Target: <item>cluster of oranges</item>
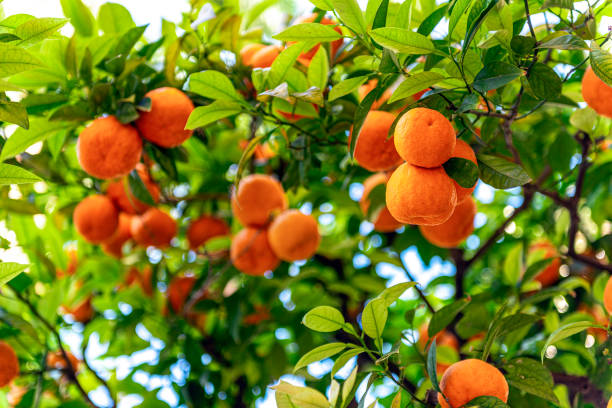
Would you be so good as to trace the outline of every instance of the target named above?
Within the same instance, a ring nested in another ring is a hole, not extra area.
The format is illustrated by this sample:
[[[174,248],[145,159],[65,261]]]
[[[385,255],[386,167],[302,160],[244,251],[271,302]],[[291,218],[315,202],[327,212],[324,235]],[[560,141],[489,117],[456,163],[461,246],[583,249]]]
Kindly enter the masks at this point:
[[[245,46],[241,49],[240,54],[241,59],[244,65],[254,68],[266,68],[270,67],[283,48],[277,45],[266,45],[258,43],[253,43]],[[311,49],[300,54],[297,60],[303,65],[308,66],[321,45],[317,44]],[[318,17],[317,13],[312,15],[301,17],[295,20],[294,24],[312,23],[316,21]],[[330,48],[332,56],[335,56],[342,45],[343,41],[341,38],[331,43]],[[325,25],[335,25],[335,22],[325,17],[320,19],[319,23]],[[334,27],[335,31],[341,34],[340,28]]]
[[[165,87],[150,91],[145,96],[151,99],[151,111],[141,113],[133,125],[120,123],[115,116],[107,116],[96,119],[80,133],[76,150],[81,167],[89,174],[100,179],[110,180],[105,195],[92,195],[81,201],[75,209],[73,217],[76,228],[86,241],[101,245],[108,254],[120,257],[123,244],[132,239],[138,244],[145,246],[167,247],[177,231],[176,222],[168,214],[157,208],[151,207],[136,198],[131,192],[125,177],[130,171],[135,170],[155,203],[160,201],[160,189],[151,178],[147,166],[141,163],[143,139],[162,147],[167,148],[178,146],[191,136],[192,131],[183,129],[194,107],[190,99],[178,89]]]
[[[282,260],[290,262],[309,258],[315,253],[320,242],[320,235],[318,229],[317,221],[311,216],[294,209],[288,209],[288,201],[280,183],[270,175],[252,174],[242,179],[232,197],[231,203],[233,214],[245,227],[233,237],[230,250],[230,256],[233,263],[236,268],[246,274],[259,276],[270,270],[274,270]]]
[[[473,232],[473,222],[476,212],[476,204],[470,196],[475,187],[464,188],[447,175],[442,165],[453,156],[469,160],[476,164],[476,156],[470,146],[462,140],[456,138],[452,124],[439,112],[426,108],[417,107],[406,112],[399,120],[392,136],[387,136],[397,116],[389,112],[373,110],[368,113],[355,146],[354,157],[358,164],[366,169],[377,173],[364,181],[364,192],[360,205],[365,213],[370,205],[368,195],[377,185],[386,184],[386,205],[379,213],[374,223],[375,229],[384,232],[393,231],[403,224],[419,225],[422,234],[430,242],[441,247],[455,247]],[[351,131],[348,144],[353,136]]]

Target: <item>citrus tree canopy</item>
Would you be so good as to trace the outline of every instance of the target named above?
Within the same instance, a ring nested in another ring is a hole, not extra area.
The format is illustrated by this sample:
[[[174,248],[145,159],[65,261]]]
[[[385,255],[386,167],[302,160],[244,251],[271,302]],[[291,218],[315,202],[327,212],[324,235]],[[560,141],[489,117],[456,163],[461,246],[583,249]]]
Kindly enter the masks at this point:
[[[127,9],[138,0],[105,3],[82,0],[58,0],[55,18],[0,12],[0,408],[256,407],[303,408],[527,408],[612,408],[612,2],[608,0],[308,0],[186,0],[180,22],[148,16],[151,27]],[[166,1],[164,7],[179,7],[178,1]]]

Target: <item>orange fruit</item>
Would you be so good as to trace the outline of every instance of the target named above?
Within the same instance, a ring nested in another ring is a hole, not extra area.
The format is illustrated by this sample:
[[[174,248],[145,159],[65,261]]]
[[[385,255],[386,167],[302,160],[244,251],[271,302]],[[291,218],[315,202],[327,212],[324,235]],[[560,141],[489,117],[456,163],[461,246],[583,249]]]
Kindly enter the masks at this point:
[[[359,202],[360,208],[364,215],[367,214],[370,204],[369,193],[377,186],[381,184],[386,184],[388,178],[385,173],[376,173],[367,178],[363,183],[364,188],[362,197]],[[381,232],[390,232],[394,231],[403,225],[393,217],[385,205],[380,211],[374,221],[374,230]]]
[[[76,248],[70,248],[66,250],[66,254],[68,258],[67,266],[65,271],[59,268],[56,268],[56,278],[60,279],[66,276],[72,276],[76,273],[78,265],[78,256]]]
[[[246,325],[255,325],[259,324],[264,321],[269,320],[271,316],[269,310],[266,306],[258,305],[253,306],[256,312],[249,314],[244,317],[243,322]]]
[[[131,232],[132,236],[137,243],[143,246],[154,246],[161,249],[169,246],[171,241],[177,235],[177,225],[175,220],[166,213],[156,208],[151,208],[142,215],[133,217],[131,225]]]
[[[62,305],[62,309],[64,314],[70,314],[76,322],[79,322],[84,324],[88,322],[92,319],[94,314],[94,310],[91,304],[91,297],[89,296],[80,302],[73,306]]]
[[[389,170],[400,164],[402,160],[395,148],[393,135],[389,138],[389,131],[395,119],[394,115],[388,112],[372,110],[368,114],[363,124],[355,146],[354,157],[358,164],[362,167],[373,172]],[[351,144],[353,130],[351,129],[348,142],[349,149]]]
[[[271,224],[268,230],[268,238],[270,246],[276,255],[282,260],[290,262],[310,258],[317,251],[321,238],[318,229],[318,225],[316,220],[313,216],[304,214],[298,210],[290,209],[280,214]]]
[[[434,338],[436,341],[437,346],[444,346],[452,348],[458,351],[459,349],[459,344],[458,340],[455,335],[445,329],[435,335]],[[426,345],[429,340],[428,329],[428,324],[424,324],[419,327],[419,339],[418,343],[423,347]]]
[[[113,201],[119,209],[129,214],[140,214],[146,211],[151,206],[136,198],[132,193],[128,184],[125,178],[115,181],[109,184],[106,193]],[[155,203],[159,202],[160,196],[160,191],[159,187],[152,179],[145,165],[139,162],[136,169],[140,178],[152,197]]]
[[[551,286],[560,279],[559,268],[561,265],[561,260],[558,256],[557,248],[553,244],[546,240],[542,240],[532,244],[529,248],[529,252],[533,254],[536,250],[542,254],[539,258],[542,259],[553,258],[553,260],[541,271],[533,279],[541,283],[542,287]]]
[[[140,286],[144,294],[148,296],[152,296],[153,292],[152,272],[152,268],[147,264],[141,271],[134,267],[129,268],[128,272],[125,278],[125,284],[128,286]]]
[[[378,79],[375,78],[370,80],[366,83],[362,85],[358,88],[358,95],[360,101],[364,99],[369,93],[377,87],[378,83]],[[383,93],[380,98],[375,101],[371,106],[370,110],[377,110],[381,106],[387,102],[391,96],[393,92],[389,87]]]
[[[453,213],[449,219],[443,223],[438,225],[420,225],[419,228],[423,236],[431,243],[442,248],[450,248],[455,247],[465,240],[474,230],[474,219],[477,210],[475,201],[469,195],[467,199],[457,204]]]
[[[250,66],[253,68],[266,68],[270,67],[276,58],[280,53],[282,48],[276,45],[268,45],[255,52],[250,59],[249,64],[244,64]]]
[[[173,311],[177,314],[182,314],[185,303],[189,296],[197,280],[195,276],[175,276],[168,285],[168,301]]]
[[[92,176],[102,179],[108,179],[122,176],[128,174],[136,165],[140,159],[142,151],[142,141],[136,129],[130,125],[124,125],[113,115],[96,119],[80,133],[77,144],[77,155],[79,163],[85,172]]]
[[[240,51],[240,57],[244,65],[249,66],[251,65],[253,57],[257,52],[266,47],[264,44],[256,43],[252,43],[244,46]]]
[[[605,308],[609,314],[612,314],[612,277],[610,277],[605,287],[604,292],[604,297],[603,299]]]
[[[119,221],[119,213],[109,198],[103,195],[91,195],[82,200],[76,207],[73,214],[73,221],[77,230],[85,240],[91,243],[101,243],[110,238],[117,229]]]
[[[151,110],[148,112],[141,112],[135,124],[143,138],[157,145],[168,148],[180,145],[188,139],[192,134],[192,130],[186,130],[185,126],[190,115],[194,109],[194,105],[187,95],[180,90],[168,87],[162,87],[148,92],[145,96],[151,99]]]
[[[302,53],[298,58],[298,61],[304,65],[308,66],[310,62],[320,48],[321,44],[314,45],[314,47],[307,51]],[[310,15],[301,17],[295,20],[294,25],[306,23],[313,23],[317,19],[318,15],[316,14],[312,14]],[[331,57],[335,57],[343,42],[343,38],[331,42],[330,47]],[[319,24],[328,25],[335,25],[336,23],[332,20],[328,18],[324,17],[319,21]],[[334,27],[334,30],[340,34],[342,34],[342,30],[338,27]]]
[[[578,311],[588,314],[592,316],[596,324],[607,327],[609,323],[607,318],[603,309],[599,304],[595,304],[591,307],[584,304],[582,304],[578,307]],[[606,341],[608,334],[606,329],[596,328],[587,328],[587,333],[591,335],[599,341],[600,343]]]
[[[407,162],[414,165],[429,168],[440,166],[450,158],[455,148],[456,142],[455,130],[449,120],[440,113],[432,109],[417,107],[406,112],[397,123],[394,135],[395,146],[399,155]]]
[[[442,167],[438,167],[429,169],[412,165],[408,163],[404,163],[395,170],[387,182],[386,197],[386,203],[390,213],[394,218],[405,224],[426,225],[440,225],[450,218],[455,208],[457,199],[453,180],[447,175]]]
[[[454,157],[466,159],[471,161],[477,165],[476,155],[470,145],[461,139],[457,139],[456,142],[455,148],[451,156]],[[469,197],[474,190],[476,186],[476,181],[472,187],[468,188],[461,187],[457,182],[453,180],[455,186],[457,191],[457,202],[459,203]]]
[[[68,369],[68,365],[60,349],[57,351],[48,353],[46,359],[46,363],[47,367],[57,370],[64,370]],[[79,368],[80,362],[72,353],[66,350],[66,355],[71,366],[74,371],[77,372]]]
[[[201,246],[211,239],[217,237],[229,235],[230,229],[226,222],[222,219],[207,215],[203,215],[191,223],[187,231],[187,238],[189,243],[189,247],[193,250],[197,250]]]
[[[594,72],[590,66],[586,70],[582,80],[582,95],[587,105],[596,111],[600,115],[612,118],[612,105],[610,102],[612,99],[612,88],[599,78]]]
[[[248,227],[242,230],[233,237],[230,249],[230,257],[236,269],[248,275],[259,276],[270,270],[274,270],[278,266],[280,262],[277,256],[273,251],[269,243],[267,230],[263,229],[257,229]]]
[[[14,379],[18,376],[19,372],[19,363],[18,358],[15,352],[12,347],[8,344],[0,340],[0,387],[4,387],[10,383]]]
[[[259,144],[255,147],[253,155],[257,161],[266,161],[276,156],[276,153],[269,142],[265,142]],[[239,145],[240,149],[243,150],[248,146],[249,140],[240,140]]]
[[[102,243],[101,247],[104,252],[109,255],[117,258],[121,258],[123,254],[122,251],[123,245],[132,238],[131,229],[132,215],[123,212],[119,214],[119,223],[117,229],[111,237]]]
[[[445,371],[439,384],[442,392],[448,400],[448,403],[441,394],[438,394],[438,401],[442,408],[459,408],[476,398],[482,396],[491,396],[496,397],[507,403],[509,388],[506,379],[500,371],[495,367],[481,360],[475,359],[466,359],[453,364]]]
[[[282,211],[286,209],[288,204],[283,188],[279,182],[271,176],[259,174],[253,174],[243,178],[240,182],[236,191],[232,197],[231,203],[233,215],[245,226],[262,226],[267,224],[274,213]]]

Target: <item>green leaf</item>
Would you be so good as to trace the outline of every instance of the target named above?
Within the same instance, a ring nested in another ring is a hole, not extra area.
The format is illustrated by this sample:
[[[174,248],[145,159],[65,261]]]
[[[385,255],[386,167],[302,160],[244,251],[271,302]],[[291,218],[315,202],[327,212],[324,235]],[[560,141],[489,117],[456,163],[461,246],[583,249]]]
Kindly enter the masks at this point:
[[[599,121],[599,115],[591,108],[587,106],[587,107],[580,109],[575,110],[570,117],[570,123],[575,127],[585,132],[590,133],[596,128]]]
[[[461,299],[443,307],[434,313],[428,326],[428,336],[431,338],[444,329],[454,320],[457,315],[463,311],[470,301],[466,299]]]
[[[371,31],[370,36],[379,44],[389,49],[398,53],[417,54],[428,54],[434,52],[435,48],[432,42],[424,35],[405,29],[393,27],[383,27]]]
[[[562,81],[553,69],[542,63],[537,62],[530,68],[528,80],[530,87],[534,94],[541,99],[555,99],[561,94],[562,86]]]
[[[343,37],[331,26],[318,23],[304,23],[295,25],[289,27],[280,33],[273,36],[273,38],[282,41],[301,41],[310,40],[318,42],[329,42],[337,40]]]
[[[132,170],[128,176],[128,183],[130,191],[135,198],[144,203],[153,206],[156,204],[151,194],[144,183],[139,174],[137,170]]]
[[[328,343],[321,346],[317,347],[309,352],[302,356],[296,364],[293,371],[294,373],[300,369],[309,365],[314,362],[320,361],[327,358],[337,354],[342,351],[347,347],[347,344],[341,343],[335,342],[337,343]]]
[[[351,78],[344,80],[333,86],[329,93],[328,100],[332,101],[351,93],[354,91],[368,80],[368,76],[359,76],[357,77]]]
[[[0,92],[11,91],[24,92],[25,94],[25,90],[22,88],[4,80],[0,79]]]
[[[536,41],[533,37],[529,36],[525,36],[517,35],[512,38],[510,44],[512,50],[516,53],[523,56],[529,55],[532,51],[535,45],[536,45]]]
[[[366,351],[363,347],[359,347],[357,348],[348,350],[341,354],[335,361],[330,374],[332,378],[334,377],[337,372],[347,364],[350,359]]]
[[[34,174],[18,166],[2,163],[0,163],[0,185],[21,184],[27,184],[36,182],[41,181],[41,178]]]
[[[119,34],[135,26],[135,24],[128,10],[123,5],[109,2],[110,3],[104,3],[100,8],[98,14],[98,22],[102,30],[107,34]]]
[[[23,272],[29,265],[25,265],[12,262],[0,262],[0,285],[4,285],[15,277]]]
[[[443,164],[443,167],[448,176],[457,182],[462,188],[470,188],[474,186],[478,179],[478,174],[479,174],[477,165],[471,161],[463,158],[453,157]]]
[[[320,332],[331,332],[339,330],[345,325],[345,321],[340,311],[330,306],[318,306],[308,312],[303,318],[302,323],[307,327],[312,330]]]
[[[322,10],[329,11],[333,10],[333,6],[330,4],[329,0],[309,0],[314,6]]]
[[[497,314],[494,320],[492,321],[486,336],[481,358],[486,361],[489,355],[493,343],[496,339],[504,336],[527,325],[530,325],[542,319],[538,316],[521,313],[514,314],[509,316],[501,317],[505,308],[502,308]]]
[[[477,155],[480,174],[480,179],[484,182],[495,188],[502,189],[508,189],[514,187],[521,186],[527,183],[531,180],[525,171],[520,165],[498,157],[482,154]]]
[[[357,378],[358,370],[358,365],[355,366],[345,381],[342,388],[342,400],[343,406],[347,406]]]
[[[551,263],[554,258],[548,258],[542,259],[537,261],[530,265],[528,267],[523,276],[521,281],[521,285],[529,282]]]
[[[612,55],[598,47],[596,43],[592,41],[592,48],[590,54],[590,60],[591,66],[595,74],[603,81],[610,86],[612,86]]]
[[[578,321],[563,326],[558,329],[549,336],[545,344],[542,349],[541,354],[541,361],[543,362],[547,348],[552,345],[564,339],[586,330],[590,328],[604,328],[603,326],[597,325],[590,321]]]
[[[589,50],[589,48],[585,41],[580,38],[573,35],[562,35],[562,36],[553,38],[540,44],[537,48],[544,49],[576,50]]]
[[[358,34],[362,35],[366,33],[367,27],[363,13],[359,5],[356,0],[328,0],[341,20],[343,24],[350,28]]]
[[[490,90],[496,89],[508,83],[522,75],[523,71],[514,65],[499,61],[494,61],[481,69],[476,76],[473,83],[474,88],[480,92],[484,93]]]
[[[438,382],[437,373],[437,363],[436,359],[437,355],[437,348],[436,339],[434,339],[430,345],[427,355],[426,366],[427,372],[433,387],[436,391],[443,395]]]
[[[542,9],[550,8],[555,7],[568,9],[572,10],[574,7],[574,0],[545,0],[541,8]]]
[[[314,86],[320,90],[324,90],[327,86],[329,71],[329,66],[327,53],[324,47],[320,47],[312,59],[308,68],[307,76],[310,86]]]
[[[43,119],[39,119],[30,121],[30,126],[28,130],[19,127],[9,138],[4,145],[1,153],[0,154],[0,162],[12,157],[24,151],[30,146],[45,139],[56,131],[69,127],[66,123],[56,122],[49,122]]]
[[[467,27],[462,50],[462,61],[476,33],[485,19],[487,15],[493,8],[499,0],[475,0],[468,15],[467,22]]]
[[[404,282],[392,286],[387,288],[381,293],[376,298],[383,300],[385,305],[388,307],[393,303],[407,290],[417,285],[415,282]]]
[[[31,54],[22,48],[0,42],[0,78],[2,78],[24,71],[30,70],[41,66],[41,62]]]
[[[189,89],[195,93],[210,99],[219,100],[232,100],[242,102],[243,98],[238,94],[229,78],[221,72],[212,70],[204,71],[192,74],[189,79]]]
[[[275,391],[276,404],[278,408],[294,408],[298,407],[303,408],[329,408],[329,403],[324,395],[317,390],[307,387],[296,386],[283,381],[273,387],[269,387]]]
[[[386,323],[388,315],[388,307],[384,299],[375,298],[368,303],[365,307],[362,314],[362,327],[365,334],[374,339],[380,339]]]
[[[523,270],[523,246],[522,241],[512,247],[505,257],[503,263],[503,275],[505,283],[511,285],[515,285],[519,280],[522,274]]]
[[[554,382],[552,375],[548,368],[536,360],[524,357],[520,357],[512,360],[503,366],[506,373],[506,379],[510,385],[522,391],[545,399],[557,405],[560,404],[553,390]]]
[[[385,208],[386,204],[386,185],[382,183],[376,186],[371,190],[366,198],[369,203],[367,210],[366,217],[370,222],[375,223],[375,222],[383,208]]]
[[[22,39],[16,45],[24,46],[28,46],[36,43],[54,34],[69,21],[67,19],[59,18],[36,18],[28,21],[18,26],[15,30],[16,35]]]
[[[112,50],[110,54],[107,58],[113,56],[124,56],[128,55],[133,48],[144,33],[148,25],[143,25],[145,26],[132,27],[120,37],[116,46]]]
[[[471,4],[472,0],[457,0],[453,6],[450,16],[449,21],[448,37],[450,38],[461,18],[465,13],[470,4]]]
[[[511,408],[511,407],[498,398],[491,396],[482,396],[474,399],[469,402],[460,408]]]
[[[288,47],[278,55],[272,64],[268,76],[268,83],[271,88],[274,88],[283,82],[289,71],[292,67],[300,54],[306,50],[312,48],[312,42],[298,42]]]
[[[28,129],[29,123],[27,112],[25,108],[22,104],[14,102],[6,102],[0,100],[0,122],[2,121],[15,124],[25,129]]]
[[[70,19],[70,22],[78,34],[85,37],[89,37],[94,34],[95,20],[89,8],[80,0],[60,0],[60,1],[64,15]]]
[[[392,103],[398,100],[411,97],[418,92],[422,91],[443,80],[445,77],[438,73],[429,71],[416,73],[407,78],[402,81],[389,99],[389,103]]]
[[[186,124],[185,129],[189,129],[192,130],[200,127],[204,127],[219,120],[220,119],[240,113],[241,109],[240,105],[232,101],[218,100],[208,105],[195,108],[193,112],[190,115]]]
[[[377,9],[376,13],[372,22],[372,29],[374,29],[386,26],[389,4],[389,0],[382,0],[379,5]],[[370,3],[368,1],[368,6]]]

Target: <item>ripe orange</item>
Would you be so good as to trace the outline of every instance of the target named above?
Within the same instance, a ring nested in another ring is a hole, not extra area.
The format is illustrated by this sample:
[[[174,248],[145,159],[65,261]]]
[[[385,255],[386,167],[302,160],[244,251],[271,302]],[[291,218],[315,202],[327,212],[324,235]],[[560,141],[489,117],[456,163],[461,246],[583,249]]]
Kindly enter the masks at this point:
[[[227,235],[230,233],[230,229],[226,222],[222,219],[207,215],[203,215],[191,223],[187,231],[187,238],[191,249],[196,250],[209,240],[213,238]]]
[[[161,249],[168,247],[171,241],[177,234],[177,225],[175,220],[166,213],[156,208],[151,208],[142,215],[133,217],[131,225],[131,232],[132,236],[137,243],[143,246],[154,246]]]
[[[359,101],[363,100],[369,93],[377,87],[378,83],[378,79],[374,78],[359,87],[358,91]],[[380,98],[375,101],[372,105],[370,109],[373,110],[377,110],[381,106],[387,102],[391,96],[393,92],[389,86],[383,93]]]
[[[151,206],[136,198],[132,193],[128,184],[125,178],[113,182],[108,185],[107,194],[119,209],[129,214],[140,214],[146,211]],[[152,179],[145,165],[139,162],[136,169],[140,178],[155,202],[159,202],[160,196],[160,191],[159,187]]]
[[[440,166],[450,158],[455,148],[456,142],[455,132],[450,121],[440,113],[432,109],[417,107],[406,112],[398,121],[395,130],[395,146],[399,155],[407,162],[414,165],[429,168]]]
[[[248,65],[254,68],[266,68],[270,67],[276,58],[281,52],[282,48],[276,45],[269,45],[265,46],[253,54]]]
[[[558,256],[557,248],[550,242],[546,240],[542,240],[533,244],[529,247],[529,251],[532,256],[534,256],[536,252],[540,259],[554,258],[550,263],[550,264],[535,276],[533,279],[541,283],[542,287],[551,286],[560,279],[559,268],[561,265],[561,260]]]
[[[60,349],[58,351],[47,353],[46,363],[47,367],[58,370],[64,370],[68,369],[68,365]],[[70,352],[66,350],[66,354],[72,368],[76,373],[79,369],[80,361]]]
[[[509,388],[506,379],[500,371],[495,367],[481,360],[475,359],[466,359],[453,364],[444,372],[440,382],[440,388],[448,400],[448,402],[444,399],[442,395],[438,393],[438,401],[442,408],[459,408],[476,398],[482,396],[491,396],[496,397],[507,403]]]
[[[242,230],[237,234],[233,238],[230,250],[230,257],[235,267],[242,272],[249,275],[260,276],[269,270],[273,270],[279,265],[280,261],[272,249],[269,243],[267,230],[263,229],[257,229],[248,227]]]
[[[77,230],[83,237],[87,241],[93,243],[101,243],[111,237],[117,229],[119,221],[119,214],[116,208],[108,197],[101,195],[91,195],[81,201],[76,207],[73,214],[73,221]]]
[[[604,292],[604,306],[608,313],[612,315],[612,277],[610,277],[605,287]]]
[[[135,124],[143,138],[157,145],[168,148],[177,146],[183,143],[192,135],[192,131],[184,129],[188,119],[194,109],[194,105],[187,95],[176,88],[162,87],[148,92],[145,96],[150,98],[152,103],[150,112],[141,112]]]
[[[302,53],[298,58],[298,61],[304,65],[308,66],[310,62],[320,48],[321,44],[314,45],[314,47],[307,51]],[[313,14],[301,17],[295,20],[294,24],[313,23],[316,19],[318,17],[317,14]],[[331,42],[330,46],[331,58],[335,57],[338,51],[343,43],[343,38]],[[327,25],[335,25],[336,23],[332,20],[328,18],[324,17],[319,21],[320,24]],[[334,27],[334,30],[340,34],[342,34],[342,30],[338,27]]]
[[[388,134],[395,118],[395,116],[389,112],[372,110],[368,114],[363,124],[355,146],[354,157],[358,164],[362,167],[373,172],[389,170],[400,164],[402,160],[395,148],[393,135],[388,139]],[[352,128],[348,143],[350,149],[352,136]]]
[[[113,115],[96,119],[80,133],[77,144],[77,155],[79,163],[85,172],[92,176],[102,179],[108,179],[122,176],[128,174],[136,165],[140,159],[142,151],[142,141],[134,127],[120,123]]]
[[[140,271],[135,267],[131,267],[128,272],[125,278],[125,284],[128,286],[140,286],[144,294],[148,296],[152,296],[153,292],[152,269],[148,264]]]
[[[265,47],[267,47],[263,44],[257,43],[252,43],[244,46],[240,51],[240,57],[244,65],[249,66],[252,64],[252,60],[254,55],[259,51]]]
[[[449,219],[443,223],[438,225],[420,225],[419,228],[423,236],[431,243],[439,247],[446,248],[450,248],[455,247],[465,240],[474,230],[474,219],[477,210],[475,201],[469,195],[467,199],[457,204],[453,213]]]
[[[123,212],[119,214],[119,223],[117,229],[111,237],[102,243],[101,247],[104,252],[109,255],[117,258],[121,258],[123,254],[122,251],[123,245],[132,238],[131,229],[132,215]]]
[[[92,319],[94,314],[94,310],[91,303],[91,297],[89,296],[83,300],[75,305],[69,306],[63,304],[61,308],[64,314],[70,314],[75,321],[79,322],[84,324],[88,322]]]
[[[266,161],[276,156],[276,153],[272,146],[269,142],[265,142],[257,145],[254,150],[253,157],[258,161]],[[243,150],[248,146],[249,140],[240,140],[239,145],[240,149]]]
[[[458,340],[455,335],[445,329],[435,335],[434,338],[436,341],[437,346],[444,346],[452,348],[458,351],[459,349],[459,344]],[[428,324],[424,324],[419,327],[419,338],[418,342],[423,348],[429,340],[428,329]]]
[[[461,139],[457,139],[456,142],[455,148],[451,156],[452,157],[456,157],[466,159],[471,161],[477,165],[476,155],[470,145]],[[476,181],[472,187],[468,188],[461,187],[457,182],[453,180],[457,191],[457,202],[459,203],[469,197],[474,190],[476,186]]]
[[[279,182],[271,176],[259,174],[252,174],[242,179],[239,184],[237,190],[232,196],[231,204],[233,214],[244,226],[262,226],[267,224],[274,213],[282,211],[286,209],[288,204],[283,188]]]
[[[364,215],[367,214],[370,204],[369,193],[377,186],[381,184],[386,184],[388,178],[385,173],[376,173],[367,178],[363,183],[364,188],[362,197],[359,203],[361,210]],[[374,222],[374,230],[381,232],[390,232],[394,231],[403,225],[393,217],[385,205],[380,211]]]
[[[450,218],[455,208],[457,199],[456,192],[452,179],[448,177],[442,167],[433,168],[429,169],[412,165],[408,163],[404,163],[395,170],[387,182],[386,197],[387,208],[393,217],[402,223],[420,225],[440,225]]]
[[[290,209],[280,214],[271,224],[268,231],[268,238],[270,246],[276,255],[281,259],[289,262],[311,258],[317,250],[321,239],[318,229],[318,225],[316,219],[299,211],[300,210]]]
[[[266,306],[258,305],[254,305],[255,312],[247,315],[244,317],[243,322],[246,325],[257,325],[264,321],[269,320],[271,316],[269,310]]]
[[[578,308],[578,311],[592,316],[596,324],[607,327],[609,323],[604,311],[601,305],[595,304],[591,307],[585,304],[581,304]],[[587,333],[591,335],[595,338],[601,343],[607,340],[608,334],[606,329],[596,328],[587,328]]]
[[[197,280],[196,277],[187,275],[185,276],[177,276],[172,279],[168,286],[168,290],[167,294],[169,303],[173,311],[177,314],[182,314],[185,303],[189,296]]]
[[[599,78],[594,72],[590,66],[586,70],[582,80],[582,94],[584,99],[588,106],[595,110],[600,115],[612,118],[612,105],[610,102],[612,99],[612,88]]]
[[[12,347],[8,344],[0,340],[0,387],[3,387],[9,384],[12,380],[18,376],[19,372],[19,363],[18,358],[15,352]]]

